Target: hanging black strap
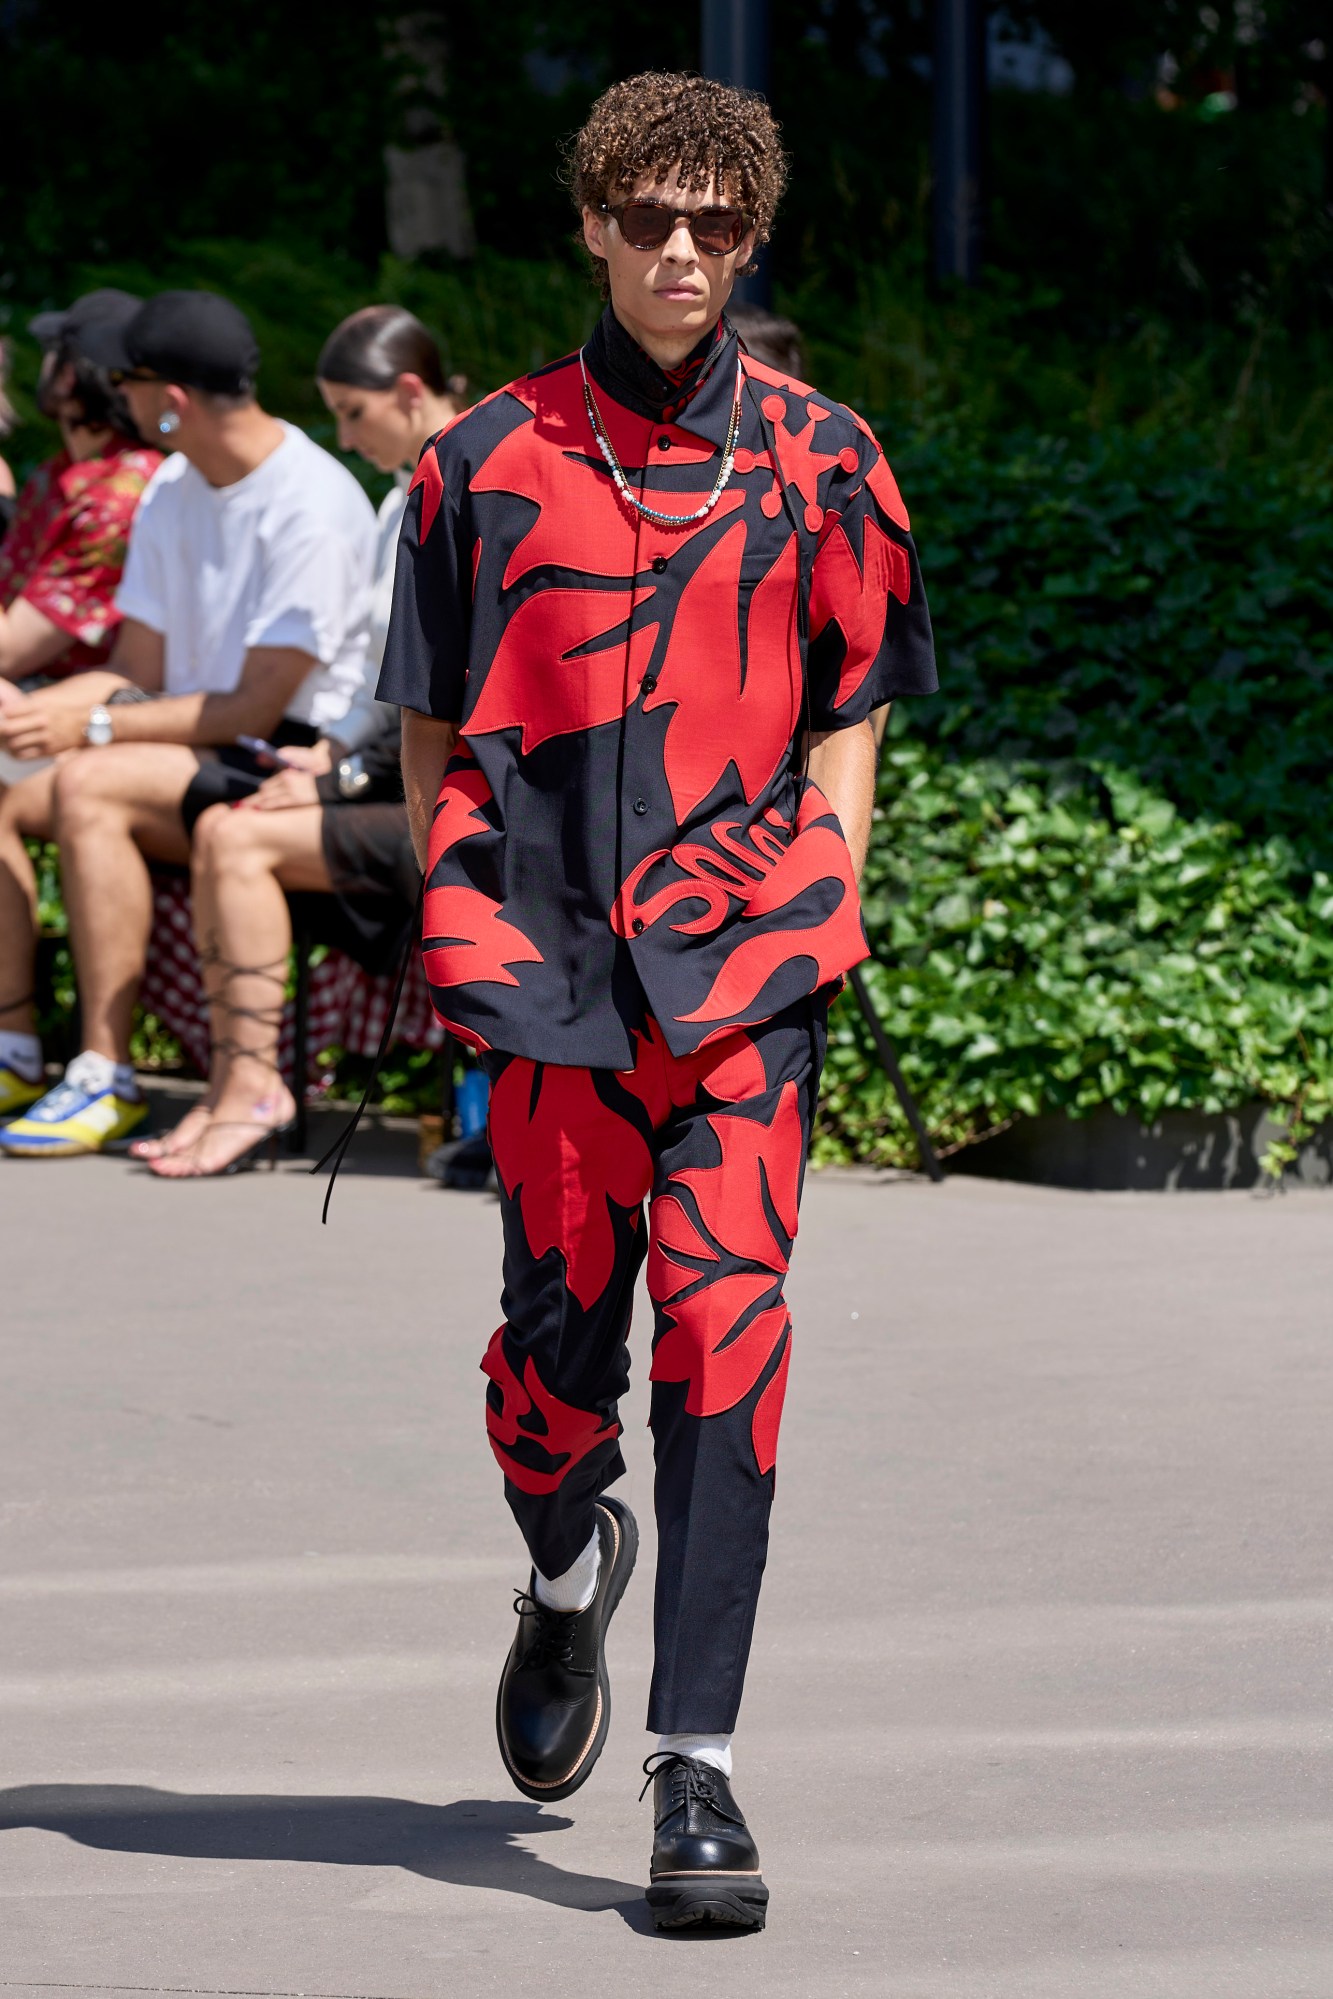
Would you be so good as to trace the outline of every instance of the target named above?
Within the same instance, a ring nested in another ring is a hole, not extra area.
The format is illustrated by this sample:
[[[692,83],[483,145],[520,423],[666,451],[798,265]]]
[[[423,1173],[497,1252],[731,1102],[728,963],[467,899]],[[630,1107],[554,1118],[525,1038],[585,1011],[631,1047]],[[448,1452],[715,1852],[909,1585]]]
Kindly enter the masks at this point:
[[[332,1165],[321,1214],[321,1223],[326,1224],[330,1201],[338,1172],[362,1118],[389,1047],[411,957],[420,946],[424,905],[425,881],[423,877],[404,947],[384,1027],[360,1101],[341,1132],[327,1151],[309,1170],[314,1175],[332,1160]],[[298,1088],[304,1088],[305,1078],[298,1078]]]

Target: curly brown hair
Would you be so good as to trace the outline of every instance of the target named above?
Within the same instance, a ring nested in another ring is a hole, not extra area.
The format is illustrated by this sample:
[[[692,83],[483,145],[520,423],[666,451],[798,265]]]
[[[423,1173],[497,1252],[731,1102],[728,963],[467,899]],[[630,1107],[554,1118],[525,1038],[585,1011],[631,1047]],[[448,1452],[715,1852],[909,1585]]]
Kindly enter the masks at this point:
[[[664,182],[676,168],[681,187],[694,193],[714,181],[720,198],[740,206],[754,221],[756,248],[770,238],[774,215],[787,179],[787,163],[772,110],[759,93],[744,91],[692,73],[649,71],[614,84],[595,102],[585,124],[569,144],[567,165],[568,179],[575,206],[581,212],[630,194],[643,178]],[[594,257],[603,297],[610,295],[605,260]]]

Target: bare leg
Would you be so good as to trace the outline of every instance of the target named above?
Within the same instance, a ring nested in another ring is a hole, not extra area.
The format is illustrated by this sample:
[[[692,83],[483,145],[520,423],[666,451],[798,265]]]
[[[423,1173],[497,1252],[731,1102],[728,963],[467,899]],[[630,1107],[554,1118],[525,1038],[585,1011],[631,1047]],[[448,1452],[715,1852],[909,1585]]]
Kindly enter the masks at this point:
[[[34,993],[37,914],[36,876],[24,845],[24,837],[50,838],[52,827],[53,771],[46,768],[0,794],[0,1028],[24,1034],[35,1033]]]
[[[185,746],[165,744],[117,744],[75,753],[55,774],[55,806],[63,882],[82,1009],[84,1046],[120,1063],[128,1061],[133,1011],[151,930],[152,898],[148,859],[188,862],[189,846],[179,811],[180,801],[199,765],[200,753]]]
[[[130,1156],[145,1163],[190,1151],[206,1129],[219,1098],[229,1058],[230,1021],[220,1012],[219,1001],[225,978],[217,938],[217,924],[212,889],[215,868],[212,853],[215,838],[230,817],[232,806],[220,803],[204,812],[196,822],[191,844],[191,912],[203,986],[210,1013],[210,1062],[206,1087],[203,1095],[168,1132],[135,1141],[129,1148]]]
[[[291,925],[284,889],[327,891],[331,888],[320,840],[322,805],[271,809],[253,806],[211,809],[196,828],[194,874],[196,935],[203,958],[213,960],[213,1032],[215,1057],[209,1092],[213,1098],[211,1121],[190,1146],[152,1163],[158,1178],[199,1177],[218,1172],[250,1148],[264,1132],[288,1121],[297,1107],[277,1064]]]

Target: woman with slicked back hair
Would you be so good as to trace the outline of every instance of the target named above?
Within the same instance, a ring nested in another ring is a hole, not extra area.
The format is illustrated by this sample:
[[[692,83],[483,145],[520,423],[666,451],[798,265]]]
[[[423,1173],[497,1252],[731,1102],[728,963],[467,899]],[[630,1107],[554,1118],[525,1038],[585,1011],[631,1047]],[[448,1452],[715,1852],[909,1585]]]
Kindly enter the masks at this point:
[[[379,471],[395,473],[395,484],[379,509],[375,600],[372,611],[372,649],[382,657],[392,600],[395,549],[411,471],[426,444],[464,408],[468,382],[461,374],[446,377],[439,349],[428,329],[410,312],[398,305],[378,304],[362,308],[342,321],[325,342],[315,369],[321,396],[336,421],[339,449],[356,452]]]

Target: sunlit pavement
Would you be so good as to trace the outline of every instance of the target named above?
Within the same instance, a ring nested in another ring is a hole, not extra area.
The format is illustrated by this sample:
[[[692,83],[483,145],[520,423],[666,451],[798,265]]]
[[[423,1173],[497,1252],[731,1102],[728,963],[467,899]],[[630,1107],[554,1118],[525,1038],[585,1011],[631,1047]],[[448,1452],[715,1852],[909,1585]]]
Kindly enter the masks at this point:
[[[641,1898],[651,1827],[637,1796],[649,1657],[651,1542],[612,1635],[615,1715],[607,1754],[578,1798],[546,1811],[509,1794],[492,1742],[492,1694],[524,1571],[482,1430],[479,1355],[498,1318],[495,1201],[381,1173],[348,1173],[321,1229],[318,1185],[292,1168],[226,1183],[160,1186],[125,1162],[0,1164],[4,1240],[0,1620],[0,1993],[294,1993],[404,1999],[677,1993],[966,1999],[1327,1999],[1333,1988],[1330,1500],[1333,1496],[1333,1196],[1088,1196],[961,1181],[943,1187],[825,1175],[811,1181],[792,1290],[798,1341],[780,1458],[775,1540],[737,1756],[737,1788],[757,1833],[773,1903],[763,1937],[682,1944],[647,1934]],[[651,1521],[643,1347],[627,1415],[628,1501]]]

